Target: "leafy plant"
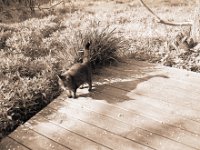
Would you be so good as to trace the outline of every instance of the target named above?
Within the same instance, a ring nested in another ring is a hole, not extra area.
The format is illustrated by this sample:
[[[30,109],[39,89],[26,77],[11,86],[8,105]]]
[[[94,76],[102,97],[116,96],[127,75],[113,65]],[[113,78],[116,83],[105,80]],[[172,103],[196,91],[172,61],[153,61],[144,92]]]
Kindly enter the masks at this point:
[[[110,64],[113,62],[118,61],[120,55],[123,55],[124,52],[129,49],[129,42],[122,36],[118,35],[117,31],[115,29],[111,30],[109,27],[105,27],[107,28],[101,29],[88,30],[85,32],[79,32],[75,34],[76,39],[74,44],[72,44],[74,50],[79,51],[84,48],[86,43],[91,43],[90,48],[90,61],[92,64],[92,65],[94,68],[100,65],[103,65]],[[79,61],[81,58],[81,56],[79,56],[76,61]]]

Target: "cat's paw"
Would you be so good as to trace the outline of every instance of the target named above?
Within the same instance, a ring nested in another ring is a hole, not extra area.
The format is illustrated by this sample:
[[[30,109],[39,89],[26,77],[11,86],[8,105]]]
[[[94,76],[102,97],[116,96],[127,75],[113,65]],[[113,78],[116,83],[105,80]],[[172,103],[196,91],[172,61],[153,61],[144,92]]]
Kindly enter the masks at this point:
[[[83,89],[84,89],[84,86],[81,86],[78,88]]]
[[[68,98],[72,98],[72,95],[68,95]]]

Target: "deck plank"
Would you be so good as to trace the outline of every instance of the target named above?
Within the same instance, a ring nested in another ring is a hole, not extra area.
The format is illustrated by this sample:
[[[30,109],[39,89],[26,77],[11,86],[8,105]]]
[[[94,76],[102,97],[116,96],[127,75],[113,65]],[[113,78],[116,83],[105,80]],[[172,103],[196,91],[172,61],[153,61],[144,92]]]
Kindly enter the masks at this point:
[[[139,114],[143,114],[158,121],[162,121],[162,122],[170,124],[171,121],[176,120],[177,120],[177,124],[174,125],[177,127],[181,127],[181,128],[186,130],[200,135],[200,124],[197,118],[197,122],[195,119],[193,120],[190,119],[181,115],[177,115],[169,113],[163,112],[163,109],[159,108],[161,106],[157,107],[158,108],[149,105],[147,101],[152,100],[147,97],[142,97],[131,92],[127,92],[126,90],[122,90],[114,87],[106,86],[103,89],[102,87],[101,93],[110,95],[110,97],[106,99],[109,99],[110,101],[108,102],[111,102],[112,98],[112,94],[110,94],[110,91],[112,91],[112,93],[115,93],[115,98],[113,102],[122,107],[126,107],[124,106],[126,105],[131,108],[135,111],[138,111]],[[199,118],[200,114],[200,113],[196,111],[196,114]],[[122,103],[119,102],[122,101],[126,101]],[[154,99],[156,102],[154,103],[159,103]],[[106,98],[105,96],[104,99]],[[143,103],[142,101],[143,99]],[[180,121],[179,119],[180,117]]]
[[[157,68],[153,71],[147,67],[147,70],[145,67],[144,71],[148,70],[149,69],[150,70],[144,73],[143,73],[142,69],[138,68],[138,66],[132,66],[130,65],[129,67],[125,66],[121,66],[121,68],[117,67],[111,67],[106,69],[106,73],[105,76],[108,76],[110,74],[115,75],[116,79],[115,77],[114,81],[112,77],[106,79],[108,80],[107,84],[126,90],[131,91],[138,95],[141,95],[155,99],[159,99],[163,101],[168,102],[173,104],[191,108],[193,110],[199,111],[200,109],[200,84],[197,84],[200,77],[200,75],[196,73],[195,74],[195,80],[192,79],[194,73],[189,72],[188,75],[183,73],[186,71],[179,70],[176,74],[174,73],[170,74],[170,73],[165,71],[165,67],[161,67],[157,72]],[[178,74],[180,74],[180,76],[174,76]],[[175,77],[177,77],[177,78],[176,80]],[[196,77],[198,76],[199,78]],[[116,80],[119,79],[121,80]]]
[[[182,70],[175,68],[168,67],[155,64],[151,64],[144,62],[133,61],[135,60],[132,61],[128,61],[130,62],[127,66],[127,63],[122,63],[118,65],[120,66],[111,66],[104,69],[108,71],[109,72],[105,72],[108,74],[111,72],[108,70],[112,70],[113,74],[117,77],[123,78],[130,77],[134,79],[146,79],[144,78],[145,76],[147,80],[148,78],[150,79],[156,77],[161,77],[164,79],[169,79],[180,84],[179,88],[182,88],[183,84],[187,85],[191,85],[189,87],[185,87],[187,88],[195,90],[198,94],[200,91],[200,75],[199,73],[195,73],[190,71]],[[175,86],[178,84],[172,84]]]
[[[128,60],[116,66],[111,66],[104,69],[94,75],[94,92],[88,93],[87,89],[78,89],[77,95],[80,97],[76,99],[68,99],[65,92],[64,92],[56,99],[45,108],[23,125],[19,127],[7,137],[0,142],[0,149],[46,149],[84,149],[96,149],[100,150],[115,149],[125,150],[130,149],[149,149],[164,150],[168,149],[177,150],[181,149],[188,150],[200,150],[200,74],[178,69],[166,67],[160,65],[130,60]]]
[[[193,138],[193,136],[187,136],[187,133],[185,138],[182,138],[179,140],[176,139],[179,135],[172,137],[174,138],[165,137],[158,133],[159,132],[154,132],[154,133],[150,130],[143,129],[139,126],[134,125],[133,122],[126,122],[119,119],[120,115],[125,111],[120,111],[120,110],[117,112],[119,116],[112,116],[107,114],[110,112],[101,112],[101,110],[97,109],[96,108],[94,102],[95,99],[92,99],[92,102],[87,100],[83,100],[83,98],[82,97],[80,102],[78,98],[77,102],[72,100],[73,101],[61,101],[52,103],[49,107],[53,108],[56,110],[54,111],[59,110],[67,106],[67,110],[64,111],[68,115],[72,115],[76,118],[94,125],[116,134],[120,135],[120,136],[128,138],[144,145],[149,146],[156,149],[162,149],[169,144],[174,146],[169,148],[171,149],[175,149],[179,148],[186,149],[194,149],[191,147],[200,147],[200,144],[194,145],[194,143],[198,143],[199,139]],[[194,142],[190,143],[188,142],[188,138],[192,138]],[[113,109],[111,106],[108,111],[112,111]],[[158,140],[156,143],[153,139],[159,139],[159,143]],[[97,105],[103,107],[107,107],[100,105],[98,102]],[[183,144],[188,144],[191,146],[186,146]],[[181,143],[182,141],[183,145],[179,143]],[[83,101],[85,101],[84,105]],[[130,119],[132,118],[128,118],[126,119]],[[91,103],[88,105],[86,104]]]
[[[169,92],[162,92],[167,95],[163,96],[160,96],[160,91],[159,93],[153,95],[150,95],[146,94],[149,90],[150,87],[145,89],[144,87],[138,87],[137,89],[133,90],[130,89],[130,86],[123,87],[123,85],[119,85],[113,84],[115,85],[110,85],[115,88],[124,89],[121,94],[122,95],[125,95],[123,93],[127,93],[128,90],[128,96],[131,97],[131,95],[134,99],[139,98],[141,102],[142,101],[145,101],[145,103],[148,103],[158,107],[156,108],[161,108],[165,110],[169,110],[166,112],[170,112],[170,114],[176,114],[181,115],[185,117],[195,121],[200,122],[200,116],[199,111],[197,107],[199,107],[199,103],[197,98],[195,98],[196,100],[193,99],[189,97],[188,99],[188,92],[191,93],[189,94],[194,96],[197,94],[191,91],[181,90],[178,94],[178,90],[176,93],[172,92],[176,95],[174,97],[172,94],[171,98],[166,94]],[[181,93],[186,93],[182,95],[187,95],[185,97],[177,98],[176,96],[177,94],[181,95],[183,94]],[[156,87],[161,87],[164,85],[156,85],[153,87],[158,86]],[[139,91],[141,90],[145,90],[145,92]],[[106,92],[106,87],[105,90],[101,92]],[[134,80],[132,84],[133,86],[134,82]],[[165,83],[168,82],[170,81],[166,81]],[[163,84],[161,81],[160,84]],[[153,91],[152,89],[151,93]],[[159,91],[161,90],[156,90]],[[120,97],[123,98],[122,96]],[[194,107],[195,105],[195,109]]]
[[[170,88],[170,87],[176,91],[176,89],[184,90],[188,90],[186,92],[190,91],[195,93],[199,96],[200,96],[200,84],[197,84],[200,77],[199,73],[195,73],[195,75],[198,74],[198,78],[196,77],[193,81],[192,78],[193,76],[189,74],[193,72],[190,72],[187,74],[182,73],[183,72],[179,70],[177,74],[166,71],[166,67],[163,67],[158,70],[156,68],[155,71],[152,71],[152,70],[148,68],[144,68],[142,69],[137,66],[133,66],[131,65],[129,66],[127,68],[127,66],[119,68],[120,67],[112,67],[114,66],[105,69],[107,72],[108,75],[111,71],[116,77],[124,79],[123,78],[127,79],[126,78],[128,77],[134,81],[141,80],[139,81],[144,81],[146,80],[156,84],[161,83],[165,83],[165,86]],[[180,75],[176,75],[180,72],[181,72],[181,74]],[[171,68],[172,71],[175,68]]]
[[[64,128],[55,124],[54,122],[54,124],[47,119],[45,117],[47,117],[48,115],[43,116],[39,115],[35,115],[27,124],[26,122],[25,126],[29,127],[33,130],[40,134],[45,136],[56,142],[64,145],[65,146],[71,148],[69,149],[78,150],[80,149],[85,150],[89,149],[98,150],[108,150],[110,149],[102,145],[96,143],[91,140],[86,139],[86,138],[81,136]],[[61,119],[60,115],[54,114],[57,115],[56,119]],[[48,111],[48,113],[52,114],[52,111]]]
[[[85,107],[91,111],[113,118],[117,119],[117,120],[134,127],[140,128],[149,132],[149,136],[153,133],[159,135],[171,140],[183,143],[184,144],[191,146],[191,147],[200,148],[199,139],[200,139],[198,135],[192,133],[171,125],[166,124],[165,122],[159,121],[154,120],[145,116],[143,116],[135,110],[136,111],[129,110],[120,106],[109,104],[107,102],[103,101],[105,97],[105,94],[102,94],[102,100],[100,101],[94,101],[95,99],[94,98],[85,100],[84,98],[80,98],[75,101],[71,102],[70,100],[67,100],[68,104],[67,105],[68,109],[72,104],[72,107],[74,107],[78,110]],[[70,108],[69,112],[70,111],[77,116],[78,114],[81,119],[82,113],[84,117],[84,115],[82,112],[78,113],[78,111],[73,112]],[[54,108],[56,106],[53,102],[50,106],[50,108],[52,104]],[[62,102],[62,106],[66,104]],[[102,113],[102,109],[103,107],[103,111]],[[91,120],[93,119],[89,119],[87,120]],[[157,137],[160,138],[159,136]],[[187,140],[190,139],[192,140]]]
[[[9,137],[7,137],[3,139],[0,144],[0,150],[30,150],[30,149],[17,142],[11,138]]]
[[[11,137],[13,139],[14,139],[19,143],[20,143],[25,146],[31,149],[32,150],[45,150],[49,149],[54,150],[58,149],[61,150],[70,150],[69,148],[65,147],[64,146],[59,144],[52,140],[35,132],[26,126],[25,127],[24,125],[19,127],[15,130],[16,131],[12,133],[8,136]]]
[[[149,105],[155,108],[156,109],[162,110],[164,112],[171,115],[178,115],[200,123],[200,116],[199,111],[190,109],[179,105],[177,105],[170,103],[157,99],[150,98],[146,96],[134,94],[135,93],[131,93],[132,95],[133,97],[134,95],[134,99],[136,102],[139,98],[139,102],[141,102]]]
[[[154,76],[151,72],[148,76],[148,73],[147,73],[143,75],[138,76],[140,77],[134,76],[135,69],[133,72],[129,70],[130,71],[126,71],[120,72],[122,71],[121,69],[119,73],[119,71],[112,67],[105,69],[109,72],[112,72],[116,74],[117,75],[118,73],[118,77],[123,78],[124,76],[127,77],[129,77],[128,76],[132,78],[132,81],[143,81],[148,80],[148,82],[153,82],[150,84],[154,84],[154,86],[159,85],[157,84],[163,83],[165,83],[161,85],[164,86],[168,88],[169,89],[173,89],[174,91],[178,90],[185,90],[187,94],[187,92],[192,92],[192,95],[200,97],[200,85],[198,84],[194,84],[191,82],[187,82],[188,77],[185,77],[184,80],[180,80],[172,78],[168,75],[163,73],[161,74],[154,74]],[[174,84],[175,83],[177,84]]]
[[[157,74],[164,74],[171,78],[182,81],[194,84],[195,85],[199,86],[200,82],[200,74],[194,72],[176,68],[164,66],[162,65],[149,63],[141,61],[129,60],[125,62],[129,64],[127,65],[120,64],[124,66],[122,67],[131,68],[133,70],[135,68],[140,68],[141,71],[142,69],[145,73],[149,74],[153,74],[152,75],[156,73]],[[118,66],[119,70],[121,69]]]
[[[38,113],[41,115],[48,118],[49,120],[50,121],[66,129],[83,136],[94,141],[95,142],[105,146],[111,149],[121,150],[122,149],[138,149],[136,150],[145,149],[149,150],[152,149],[148,147],[137,143],[133,141],[115,134],[104,129],[90,124],[88,122],[82,121],[79,119],[74,118],[72,115],[77,115],[75,114],[74,114],[68,115],[70,108],[66,107],[63,107],[58,110],[54,111],[50,108],[49,107]],[[79,109],[80,112],[81,114],[81,110]]]

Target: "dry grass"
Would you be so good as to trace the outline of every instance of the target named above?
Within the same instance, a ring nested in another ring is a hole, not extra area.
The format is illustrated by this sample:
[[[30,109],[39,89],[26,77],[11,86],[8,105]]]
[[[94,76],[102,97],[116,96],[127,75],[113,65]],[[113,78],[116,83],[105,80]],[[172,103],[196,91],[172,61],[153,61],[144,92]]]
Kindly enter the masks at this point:
[[[42,18],[34,18],[18,23],[4,24],[0,24],[0,109],[0,138],[10,132],[18,125],[22,123],[36,113],[46,105],[60,93],[60,89],[58,85],[56,75],[67,69],[73,63],[80,61],[79,49],[84,48],[85,43],[89,41],[92,43],[91,48],[91,61],[94,68],[99,65],[105,65],[117,61],[118,57],[125,56],[141,60],[145,60],[195,71],[200,71],[199,67],[200,59],[199,50],[190,54],[180,53],[168,49],[167,44],[180,32],[188,29],[180,27],[172,27],[159,24],[150,16],[148,12],[135,1],[123,1],[118,0],[106,2],[100,0],[96,1],[89,0],[85,2],[74,2],[73,5],[60,6],[49,15],[43,15]],[[192,18],[193,9],[192,2],[178,1],[174,1],[173,6],[169,7],[170,3],[163,0],[160,0],[153,3],[149,1],[149,5],[155,10],[158,15],[169,20],[185,21]]]

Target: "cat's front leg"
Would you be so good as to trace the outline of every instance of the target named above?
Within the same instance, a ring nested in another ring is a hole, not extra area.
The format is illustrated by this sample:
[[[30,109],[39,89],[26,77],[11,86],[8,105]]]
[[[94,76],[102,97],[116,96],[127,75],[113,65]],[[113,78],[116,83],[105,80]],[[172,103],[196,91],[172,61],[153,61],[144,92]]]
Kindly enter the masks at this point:
[[[68,98],[72,98],[72,91],[70,90],[68,90]]]
[[[74,99],[77,98],[76,93],[76,89],[74,89],[73,92],[73,97]]]

